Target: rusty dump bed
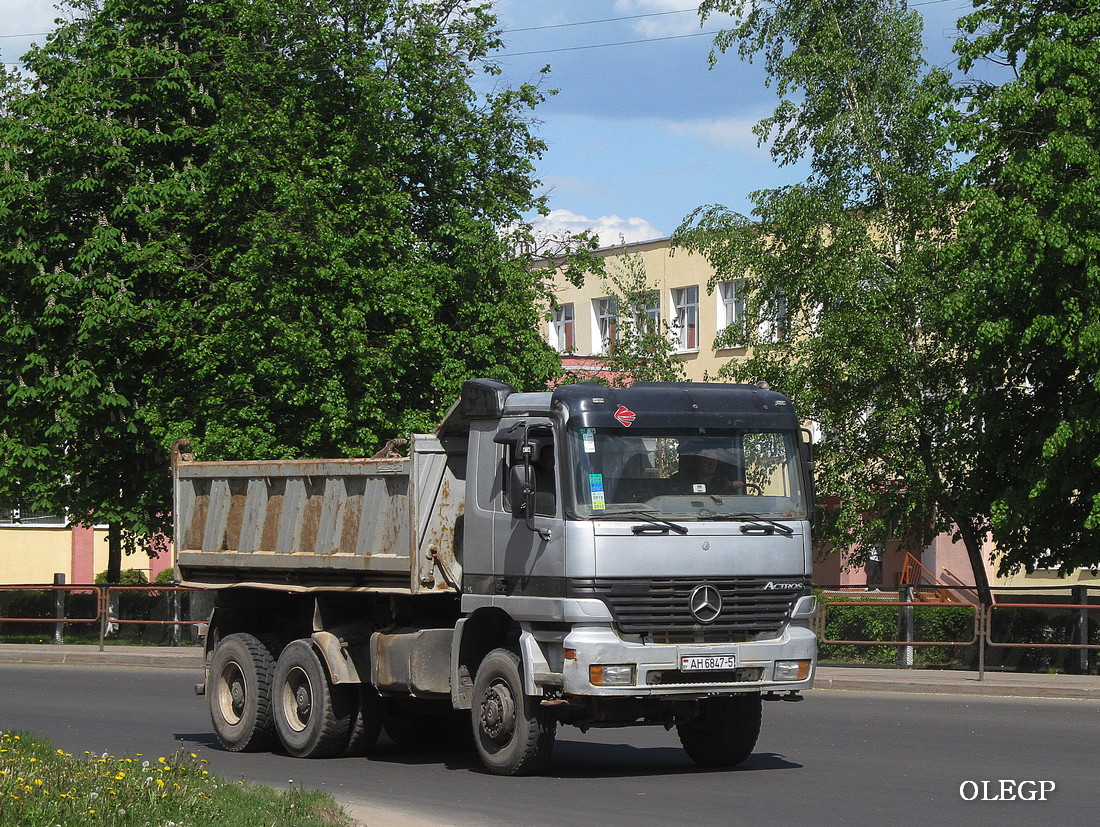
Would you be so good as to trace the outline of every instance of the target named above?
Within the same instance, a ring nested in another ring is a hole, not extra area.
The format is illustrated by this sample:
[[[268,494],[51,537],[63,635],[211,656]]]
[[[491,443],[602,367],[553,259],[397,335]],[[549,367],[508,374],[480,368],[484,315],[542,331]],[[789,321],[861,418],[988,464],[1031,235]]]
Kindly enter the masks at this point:
[[[177,458],[173,470],[177,576],[187,585],[214,587],[247,586],[285,590],[347,589],[415,593],[456,591],[462,575],[454,544],[464,501],[465,440],[445,443],[433,436],[414,434],[409,458],[198,462]]]

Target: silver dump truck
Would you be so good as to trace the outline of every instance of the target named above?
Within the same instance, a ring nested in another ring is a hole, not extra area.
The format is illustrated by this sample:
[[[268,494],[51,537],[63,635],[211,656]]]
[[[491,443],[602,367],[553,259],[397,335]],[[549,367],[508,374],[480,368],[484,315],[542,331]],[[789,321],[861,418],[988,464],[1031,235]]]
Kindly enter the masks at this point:
[[[461,398],[432,435],[413,435],[405,457],[393,450],[371,459],[198,462],[179,452],[173,461],[178,580],[214,592],[207,636],[204,692],[218,739],[230,751],[281,748],[295,757],[318,757],[366,752],[384,730],[402,746],[471,738],[487,770],[504,775],[536,772],[551,752],[558,724],[581,728],[657,725],[675,729],[688,756],[703,766],[733,766],[750,756],[759,735],[762,700],[798,700],[814,679],[816,640],[810,626],[816,607],[810,588],[812,493],[810,444],[787,397],[749,385],[642,383],[623,390],[587,383],[523,394],[498,381],[466,381]]]

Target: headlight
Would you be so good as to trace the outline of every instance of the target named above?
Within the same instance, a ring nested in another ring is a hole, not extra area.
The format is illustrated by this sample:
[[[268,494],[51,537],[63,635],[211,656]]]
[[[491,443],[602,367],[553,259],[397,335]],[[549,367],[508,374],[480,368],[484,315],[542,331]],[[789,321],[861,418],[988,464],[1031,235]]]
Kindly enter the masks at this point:
[[[799,681],[808,679],[810,675],[812,661],[808,660],[791,660],[787,661],[775,661],[773,676],[775,681]]]
[[[636,681],[636,664],[620,664],[616,665],[589,665],[589,679],[591,684],[595,686],[633,686]]]

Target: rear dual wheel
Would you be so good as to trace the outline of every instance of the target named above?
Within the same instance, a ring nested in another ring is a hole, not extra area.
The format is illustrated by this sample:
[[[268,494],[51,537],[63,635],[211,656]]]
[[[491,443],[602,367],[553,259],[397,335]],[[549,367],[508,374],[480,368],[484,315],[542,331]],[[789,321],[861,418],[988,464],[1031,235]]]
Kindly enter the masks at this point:
[[[273,710],[276,730],[285,750],[294,757],[313,758],[327,757],[340,753],[348,746],[354,716],[359,705],[356,686],[332,684],[311,642],[306,638],[289,643],[279,655],[274,674]]]
[[[276,662],[269,649],[255,636],[245,633],[234,633],[223,638],[215,647],[209,667],[209,684],[206,691],[211,718],[217,738],[227,750],[236,752],[268,750],[275,743],[275,728],[272,712],[271,696]]]

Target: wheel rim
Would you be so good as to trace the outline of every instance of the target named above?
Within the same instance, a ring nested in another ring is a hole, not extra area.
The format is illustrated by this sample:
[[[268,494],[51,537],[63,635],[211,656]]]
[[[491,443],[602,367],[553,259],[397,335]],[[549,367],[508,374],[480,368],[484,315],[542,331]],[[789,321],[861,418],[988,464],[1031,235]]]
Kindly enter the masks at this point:
[[[219,677],[217,689],[217,698],[218,708],[222,718],[231,726],[237,725],[242,721],[244,708],[247,700],[246,680],[240,665],[235,662],[228,662],[223,668]]]
[[[516,722],[516,709],[515,700],[510,688],[505,682],[497,681],[488,687],[482,700],[481,709],[481,729],[490,740],[498,744],[505,744],[510,740],[515,730]]]
[[[281,691],[283,718],[290,728],[296,732],[303,732],[308,725],[312,714],[313,708],[314,691],[308,675],[303,669],[296,667],[289,671]]]

